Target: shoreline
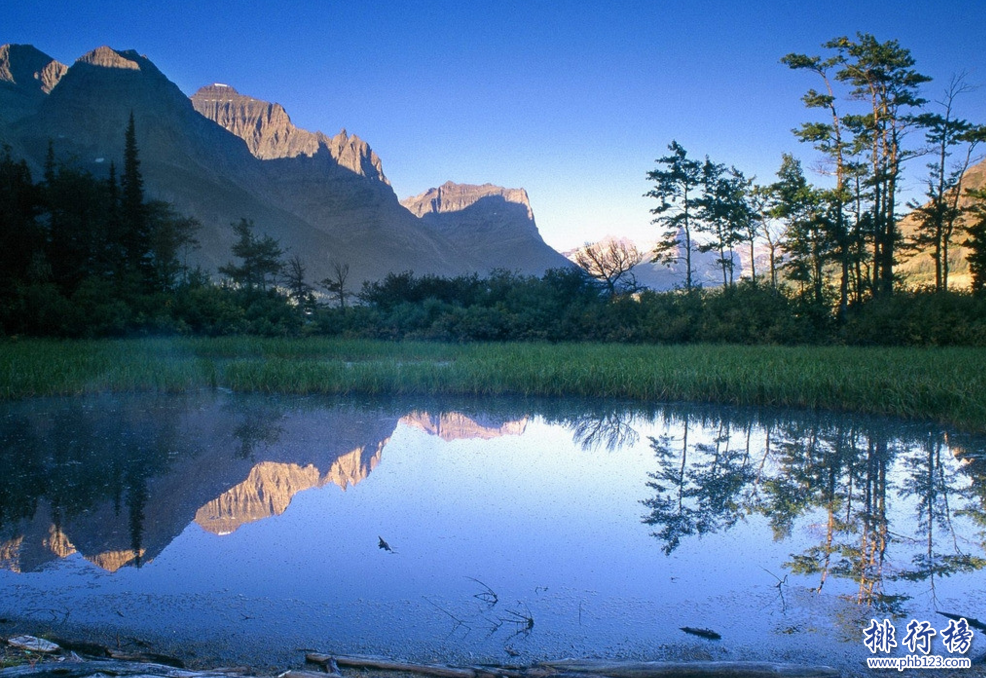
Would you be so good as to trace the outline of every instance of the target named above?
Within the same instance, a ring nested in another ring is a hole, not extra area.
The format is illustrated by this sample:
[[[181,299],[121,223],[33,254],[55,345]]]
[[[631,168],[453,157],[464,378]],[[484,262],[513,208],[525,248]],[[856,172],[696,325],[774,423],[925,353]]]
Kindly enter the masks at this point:
[[[124,653],[90,643],[77,643],[66,640],[46,640],[36,636],[24,635],[6,638],[0,663],[0,678],[103,678],[107,676],[150,678],[238,678],[275,676],[279,678],[336,678],[376,676],[399,678],[427,677],[432,678],[580,678],[693,678],[697,676],[760,678],[836,678],[842,673],[829,665],[767,661],[690,659],[686,660],[634,661],[575,659],[540,661],[527,665],[477,664],[462,666],[434,663],[417,663],[376,656],[346,655],[305,652],[303,668],[289,668],[272,672],[248,666],[188,667],[179,659],[145,652]]]
[[[235,337],[69,341],[24,339],[0,341],[0,400],[126,392],[181,393],[204,389],[291,395],[497,396],[602,398],[644,402],[687,402],[860,413],[947,424],[975,434],[986,431],[986,348],[878,348],[705,345],[544,344],[540,343],[468,344]]]

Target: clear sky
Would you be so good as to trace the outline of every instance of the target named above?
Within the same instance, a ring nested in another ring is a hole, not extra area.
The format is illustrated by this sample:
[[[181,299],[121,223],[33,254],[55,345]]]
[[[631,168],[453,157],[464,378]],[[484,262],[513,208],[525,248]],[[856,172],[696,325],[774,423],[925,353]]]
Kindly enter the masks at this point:
[[[333,134],[343,127],[365,139],[377,152],[399,198],[408,197],[449,180],[527,188],[542,237],[559,250],[610,234],[653,239],[646,173],[674,138],[693,155],[732,165],[765,182],[772,181],[783,152],[793,152],[809,168],[818,156],[795,139],[790,130],[813,117],[800,103],[801,94],[817,84],[810,74],[788,70],[778,60],[788,52],[822,53],[820,44],[834,37],[869,31],[881,41],[896,39],[915,56],[918,70],[935,78],[925,91],[937,99],[952,75],[965,71],[970,84],[986,85],[986,37],[983,0],[869,0],[800,2],[796,0],[689,1],[555,0],[363,1],[302,0],[212,2],[208,0],[0,0],[0,43],[30,43],[66,64],[101,44],[144,53],[187,94],[211,82],[225,82],[247,95],[283,104],[297,126]],[[958,101],[960,116],[986,123],[986,86]],[[912,189],[918,189],[923,160],[911,163]]]

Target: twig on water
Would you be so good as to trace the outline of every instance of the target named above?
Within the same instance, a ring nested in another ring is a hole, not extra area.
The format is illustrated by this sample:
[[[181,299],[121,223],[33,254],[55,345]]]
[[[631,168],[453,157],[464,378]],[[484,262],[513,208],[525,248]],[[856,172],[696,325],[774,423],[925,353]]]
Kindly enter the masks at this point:
[[[460,625],[471,631],[471,627],[466,622],[432,601],[428,597],[423,597],[425,601],[430,604],[438,610],[450,617],[456,623],[449,635],[455,632]]]
[[[466,577],[483,587],[486,590],[476,594],[473,597],[486,603],[491,607],[495,606],[498,602],[498,596],[490,587],[483,582],[473,577]]]

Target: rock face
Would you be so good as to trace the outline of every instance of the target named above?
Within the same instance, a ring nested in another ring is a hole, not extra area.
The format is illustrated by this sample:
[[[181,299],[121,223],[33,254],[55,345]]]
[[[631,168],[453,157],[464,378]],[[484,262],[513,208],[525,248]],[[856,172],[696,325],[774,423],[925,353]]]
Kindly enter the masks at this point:
[[[249,150],[255,157],[265,160],[306,156],[310,158],[322,151],[326,151],[337,164],[359,175],[390,184],[383,173],[381,161],[367,144],[356,135],[349,136],[345,130],[331,138],[320,132],[311,132],[295,127],[282,106],[239,94],[234,88],[225,84],[217,83],[198,90],[191,98],[195,110],[245,141]]]
[[[371,449],[361,447],[340,456],[324,474],[314,465],[301,466],[293,463],[261,462],[252,468],[246,480],[204,505],[196,513],[195,522],[205,530],[221,536],[231,533],[246,524],[282,514],[288,507],[295,494],[309,489],[322,487],[332,482],[343,490],[364,480],[380,461],[385,440]]]
[[[511,189],[488,184],[479,185],[457,184],[450,181],[439,187],[400,201],[403,206],[458,247],[466,251],[484,253],[488,267],[537,274],[548,268],[562,268],[570,266],[570,262],[545,244],[537,229],[527,193],[524,189]]]
[[[499,239],[494,222],[483,222],[490,233],[466,235],[431,219],[417,218],[400,204],[383,171],[381,161],[364,141],[343,131],[333,137],[296,128],[281,106],[238,94],[233,88],[216,85],[199,90],[191,100],[145,57],[134,51],[101,47],[83,56],[67,69],[32,47],[4,46],[0,63],[0,142],[10,143],[16,155],[25,158],[36,177],[40,174],[50,140],[58,160],[69,160],[98,177],[106,175],[111,160],[122,164],[124,133],[132,111],[147,197],[171,202],[180,213],[196,217],[203,225],[197,236],[201,245],[192,262],[211,272],[230,261],[234,235],[230,225],[244,218],[253,221],[257,232],[275,237],[284,249],[303,258],[310,283],[329,276],[334,261],[350,265],[352,287],[357,290],[361,281],[379,279],[391,272],[413,271],[418,274],[456,275],[504,266],[518,268],[502,253],[516,247],[518,232],[513,221],[505,218]],[[533,225],[528,205],[522,209],[527,256],[521,261],[524,272],[540,272],[558,264],[558,255],[544,244]]]
[[[533,224],[534,218],[526,191],[522,189],[509,189],[488,184],[478,185],[457,184],[449,181],[437,188],[432,188],[420,195],[403,200],[402,204],[417,217],[434,214],[459,213],[487,198],[492,198],[519,205],[526,209],[526,219]]]
[[[895,269],[903,275],[907,284],[916,287],[933,287],[935,283],[935,268],[933,256],[933,247],[929,245],[925,248],[916,251]],[[948,283],[949,289],[970,289],[972,282],[972,278],[967,257],[970,250],[960,244],[965,238],[965,234],[956,229],[949,248],[948,260],[949,264]],[[986,161],[982,161],[968,169],[963,176],[962,185],[963,192],[967,189],[983,189],[986,185]],[[908,215],[900,221],[900,230],[905,238],[912,238],[917,234],[918,224],[914,216]],[[969,205],[970,199],[963,195],[960,199],[960,206]]]
[[[14,45],[9,44],[0,46],[0,122],[12,122],[34,112],[46,96],[58,83],[67,70],[66,66],[30,45]]]

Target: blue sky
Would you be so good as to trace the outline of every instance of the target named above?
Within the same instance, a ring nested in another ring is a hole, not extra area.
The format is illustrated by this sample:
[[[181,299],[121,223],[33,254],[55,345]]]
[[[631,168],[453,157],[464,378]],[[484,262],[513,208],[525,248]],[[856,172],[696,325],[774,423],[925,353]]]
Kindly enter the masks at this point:
[[[610,234],[653,239],[646,173],[674,138],[694,156],[708,156],[770,182],[784,152],[793,152],[809,168],[818,155],[795,140],[790,130],[813,116],[800,102],[801,95],[816,84],[809,74],[790,71],[778,62],[788,52],[821,53],[820,44],[836,36],[868,31],[882,41],[896,39],[915,56],[918,70],[936,79],[926,87],[929,98],[937,98],[952,75],[964,71],[970,84],[986,85],[986,36],[983,31],[983,3],[970,0],[816,2],[810,5],[790,0],[741,1],[490,1],[244,2],[96,0],[76,1],[3,0],[0,42],[31,43],[66,64],[101,44],[144,53],[187,94],[211,82],[226,82],[248,95],[282,104],[299,127],[333,134],[343,127],[365,139],[377,152],[399,198],[414,195],[448,180],[527,188],[543,238],[561,250]],[[960,116],[986,123],[986,86],[960,99]],[[911,161],[911,190],[918,190],[923,160]]]

